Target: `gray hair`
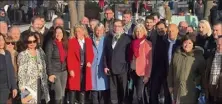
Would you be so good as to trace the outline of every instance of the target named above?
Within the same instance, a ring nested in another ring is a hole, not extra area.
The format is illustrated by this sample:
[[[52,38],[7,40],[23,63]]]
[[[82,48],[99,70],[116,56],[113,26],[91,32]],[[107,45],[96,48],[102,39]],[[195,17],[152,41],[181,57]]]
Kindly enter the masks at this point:
[[[18,29],[20,32],[20,28],[18,26],[14,25],[13,25],[9,28],[9,32],[10,32],[14,29]]]
[[[89,23],[94,22],[96,22],[96,24],[99,24],[99,20],[95,19],[91,19]]]
[[[64,23],[64,20],[60,17],[56,17],[53,21],[53,26],[54,26],[56,21],[59,19],[61,19]]]
[[[95,31],[99,28],[103,28],[105,33],[105,27],[102,23],[98,23],[95,27],[94,30]]]

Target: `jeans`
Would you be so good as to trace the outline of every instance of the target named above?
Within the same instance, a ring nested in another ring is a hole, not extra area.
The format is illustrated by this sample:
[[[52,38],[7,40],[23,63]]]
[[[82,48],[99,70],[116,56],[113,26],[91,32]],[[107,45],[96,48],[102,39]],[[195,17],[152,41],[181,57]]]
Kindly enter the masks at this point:
[[[55,100],[61,100],[65,95],[65,91],[67,80],[67,71],[62,71],[64,72],[59,72],[55,73],[56,79],[55,78],[55,83],[53,83],[55,94]]]

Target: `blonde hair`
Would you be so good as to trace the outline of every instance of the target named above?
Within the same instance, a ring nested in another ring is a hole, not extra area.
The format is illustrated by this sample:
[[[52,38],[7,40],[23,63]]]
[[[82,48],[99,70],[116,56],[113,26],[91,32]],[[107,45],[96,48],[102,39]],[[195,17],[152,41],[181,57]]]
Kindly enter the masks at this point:
[[[103,28],[104,30],[104,34],[105,32],[105,27],[102,23],[98,23],[95,27],[94,29],[94,33],[98,28]]]
[[[5,36],[5,43],[8,42],[15,42],[14,49],[17,50],[16,43],[11,36],[7,36],[6,38]]]
[[[199,20],[199,25],[202,24],[206,27],[205,28],[203,32],[205,33],[203,34],[207,34],[208,38],[210,35],[211,37],[212,31],[211,27],[208,21],[206,20],[201,20],[200,22]],[[199,29],[198,30],[199,32]]]
[[[135,40],[136,36],[136,32],[138,29],[142,29],[143,32],[146,37],[147,35],[147,31],[144,25],[142,24],[137,24],[134,29],[133,32],[133,37]]]
[[[77,28],[79,28],[83,30],[84,32],[84,37],[88,38],[89,37],[88,32],[85,25],[80,24],[76,24],[78,25],[75,25],[73,31],[74,29],[73,33],[74,31],[74,36],[76,39],[76,35],[75,32]]]

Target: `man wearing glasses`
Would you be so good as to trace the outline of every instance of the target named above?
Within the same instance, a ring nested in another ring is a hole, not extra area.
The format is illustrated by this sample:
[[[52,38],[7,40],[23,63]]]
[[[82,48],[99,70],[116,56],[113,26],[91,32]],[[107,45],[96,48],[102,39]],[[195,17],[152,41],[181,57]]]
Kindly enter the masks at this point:
[[[110,94],[111,104],[128,104],[127,101],[127,95],[126,97],[127,91],[127,79],[128,65],[129,63],[127,59],[127,53],[129,45],[131,41],[131,38],[127,35],[124,32],[123,26],[123,22],[120,20],[115,20],[114,23],[113,32],[109,35],[107,35],[105,42],[105,47],[104,51],[105,57],[105,69],[104,67],[105,74],[109,76],[110,80]]]
[[[112,31],[113,29],[114,15],[114,13],[112,9],[108,7],[108,8],[105,9],[105,18],[103,22],[103,23],[105,26],[106,32]]]

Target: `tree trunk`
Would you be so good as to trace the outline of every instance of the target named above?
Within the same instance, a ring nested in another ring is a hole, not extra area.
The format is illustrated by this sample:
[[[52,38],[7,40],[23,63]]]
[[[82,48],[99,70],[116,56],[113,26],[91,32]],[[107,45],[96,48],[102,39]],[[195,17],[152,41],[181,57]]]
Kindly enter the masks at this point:
[[[82,21],[81,20],[85,15],[85,0],[79,0],[78,2],[77,0],[77,4],[78,18],[78,22]]]
[[[70,18],[70,35],[73,36],[74,36],[73,32],[74,33],[73,27],[74,29],[74,25],[78,23],[77,15],[76,6],[76,1],[74,0],[69,0],[68,3]]]
[[[204,3],[204,19],[209,21],[210,10],[213,6],[213,0],[205,0]]]

